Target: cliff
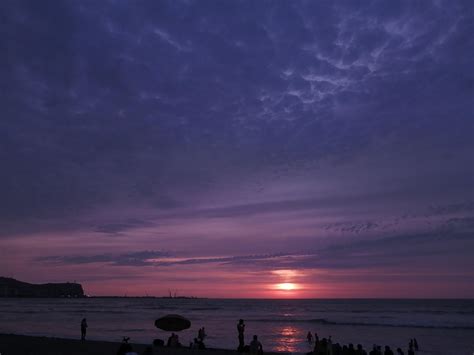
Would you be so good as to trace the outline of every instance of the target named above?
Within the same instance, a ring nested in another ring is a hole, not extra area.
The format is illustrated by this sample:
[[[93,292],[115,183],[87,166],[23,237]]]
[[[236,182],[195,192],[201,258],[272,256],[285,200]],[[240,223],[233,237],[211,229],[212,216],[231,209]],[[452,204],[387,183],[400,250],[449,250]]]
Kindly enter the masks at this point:
[[[53,298],[64,297],[85,297],[82,285],[77,283],[58,283],[36,284],[25,283],[12,278],[0,277],[0,297],[49,297]]]

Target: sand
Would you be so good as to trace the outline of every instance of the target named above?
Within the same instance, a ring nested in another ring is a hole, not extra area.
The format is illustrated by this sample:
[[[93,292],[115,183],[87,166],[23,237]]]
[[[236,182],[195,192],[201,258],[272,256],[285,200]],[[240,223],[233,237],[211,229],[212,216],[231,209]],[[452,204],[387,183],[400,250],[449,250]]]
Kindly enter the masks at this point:
[[[98,341],[87,340],[83,342],[79,340],[56,338],[27,336],[7,334],[0,334],[0,355],[82,355],[86,354],[99,355],[115,355],[120,346],[120,342]],[[176,348],[158,347],[154,349],[153,354],[168,355],[235,355],[239,354],[237,351],[218,349],[197,350],[185,348]],[[141,355],[148,345],[131,343],[133,347],[133,351]]]

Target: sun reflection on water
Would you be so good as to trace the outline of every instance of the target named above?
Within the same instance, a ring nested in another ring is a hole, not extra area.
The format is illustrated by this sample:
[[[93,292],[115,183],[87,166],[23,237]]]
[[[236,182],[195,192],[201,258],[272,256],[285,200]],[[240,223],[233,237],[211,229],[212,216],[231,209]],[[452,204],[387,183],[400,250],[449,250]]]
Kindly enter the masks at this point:
[[[301,331],[294,327],[290,326],[284,326],[278,330],[278,336],[276,344],[273,350],[280,352],[296,352],[298,347],[297,346],[300,341],[301,337]]]

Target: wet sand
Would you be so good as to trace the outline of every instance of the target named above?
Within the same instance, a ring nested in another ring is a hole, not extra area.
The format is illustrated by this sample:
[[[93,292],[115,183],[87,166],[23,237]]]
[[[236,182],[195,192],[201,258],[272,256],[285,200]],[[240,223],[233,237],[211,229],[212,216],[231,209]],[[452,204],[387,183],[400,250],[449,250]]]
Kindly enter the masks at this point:
[[[26,336],[20,335],[4,334],[0,334],[0,355],[83,355],[87,354],[96,355],[115,355],[120,346],[120,342],[97,341],[89,340],[83,341],[70,339],[43,337]],[[172,355],[235,355],[239,354],[237,351],[218,349],[195,350],[186,348],[177,348],[155,347],[153,354]],[[142,344],[137,344],[130,342],[133,347],[133,351],[141,355],[148,345]]]

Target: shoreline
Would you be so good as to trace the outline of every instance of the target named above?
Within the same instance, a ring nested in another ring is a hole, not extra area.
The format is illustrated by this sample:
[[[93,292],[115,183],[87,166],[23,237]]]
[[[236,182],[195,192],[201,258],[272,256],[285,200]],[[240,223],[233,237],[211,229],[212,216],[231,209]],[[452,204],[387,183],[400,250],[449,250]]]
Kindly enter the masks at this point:
[[[90,340],[83,341],[76,339],[61,338],[41,336],[34,336],[15,334],[8,334],[0,333],[0,354],[5,355],[27,355],[31,354],[38,355],[48,355],[52,354],[59,355],[81,355],[88,354],[95,355],[116,354],[121,343],[116,341]],[[152,347],[154,351],[152,354],[175,355],[188,355],[192,354],[209,355],[235,355],[240,354],[235,350],[210,348],[205,350],[191,349],[185,346],[179,348],[159,347],[153,347],[149,344],[130,342],[133,348],[133,351],[140,355],[144,352],[147,347]],[[272,354],[276,355],[291,354],[283,352],[265,352],[265,354]]]

